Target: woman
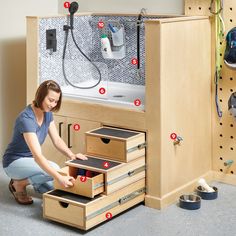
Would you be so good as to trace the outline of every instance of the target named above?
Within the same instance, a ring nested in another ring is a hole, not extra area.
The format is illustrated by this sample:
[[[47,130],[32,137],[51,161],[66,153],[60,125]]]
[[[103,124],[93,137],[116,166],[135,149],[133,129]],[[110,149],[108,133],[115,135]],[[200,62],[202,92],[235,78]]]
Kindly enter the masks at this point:
[[[58,134],[53,118],[52,112],[57,111],[60,109],[62,97],[62,93],[58,84],[55,81],[49,80],[42,83],[37,90],[33,103],[27,106],[19,115],[16,120],[12,140],[8,146],[3,157],[3,167],[5,172],[11,179],[9,184],[9,188],[15,199],[20,204],[32,204],[33,202],[32,198],[27,195],[26,188],[27,185],[32,184],[36,192],[43,193],[53,189],[53,179],[56,179],[62,186],[66,187],[73,186],[74,181],[73,177],[60,175],[57,171],[59,168],[57,164],[46,159],[42,152],[41,147],[48,133],[56,148],[70,159],[80,159],[85,160],[88,158],[81,154],[74,154],[67,146]]]

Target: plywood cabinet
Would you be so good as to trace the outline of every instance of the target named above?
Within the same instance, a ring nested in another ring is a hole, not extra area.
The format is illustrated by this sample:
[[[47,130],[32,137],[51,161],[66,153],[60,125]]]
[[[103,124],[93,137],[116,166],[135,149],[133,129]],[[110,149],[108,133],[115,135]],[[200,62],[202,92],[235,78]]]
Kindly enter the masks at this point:
[[[54,119],[58,132],[61,137],[65,142],[70,149],[75,153],[84,153],[85,151],[85,132],[89,131],[89,130],[100,127],[102,125],[98,122],[96,122],[85,120],[83,120],[78,118],[74,118],[57,115],[54,115]],[[65,161],[69,160],[68,159],[68,158],[59,152],[53,145],[49,136],[49,134],[45,141],[42,148],[43,152],[47,159],[55,162],[61,167],[65,166]]]
[[[176,201],[181,194],[193,191],[198,178],[207,176],[211,169],[211,110],[211,23],[208,17],[202,16],[188,16],[157,17],[145,21],[145,58],[141,58],[145,61],[145,110],[139,110],[106,103],[101,104],[94,101],[70,97],[63,100],[62,106],[59,115],[66,117],[66,128],[71,123],[77,122],[77,118],[86,123],[85,128],[81,129],[81,133],[71,132],[70,146],[72,150],[85,151],[83,132],[87,131],[100,126],[108,126],[142,132],[146,132],[146,183],[147,191],[145,197],[145,205],[155,208],[162,208]],[[40,18],[30,17],[28,21],[27,48],[27,102],[31,101],[39,82],[39,73],[38,48],[39,42],[38,35]],[[184,139],[179,145],[175,145],[169,136],[174,132]]]

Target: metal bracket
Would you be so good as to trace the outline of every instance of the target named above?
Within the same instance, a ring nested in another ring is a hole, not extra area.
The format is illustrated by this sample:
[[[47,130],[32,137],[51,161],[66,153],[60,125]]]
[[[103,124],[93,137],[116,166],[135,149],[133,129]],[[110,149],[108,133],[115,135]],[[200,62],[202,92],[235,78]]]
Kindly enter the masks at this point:
[[[94,190],[100,187],[104,186],[104,183],[98,183],[93,186],[93,190]]]
[[[85,216],[86,220],[86,221],[91,219],[107,211],[108,210],[109,210],[119,205],[125,204],[127,202],[144,193],[145,193],[145,188],[146,187],[142,188],[130,194],[126,195],[118,200],[102,208],[95,212],[94,212],[86,217]]]
[[[128,177],[132,177],[132,176],[141,172],[147,168],[145,166],[141,166],[143,167],[140,167],[134,170],[130,171],[129,172],[122,175],[117,178],[114,179],[110,181],[106,182],[106,185],[110,185],[115,183],[119,181]]]
[[[145,142],[141,144],[140,144],[137,146],[127,149],[127,153],[134,152],[132,151],[140,150],[146,147],[147,145],[147,143]]]

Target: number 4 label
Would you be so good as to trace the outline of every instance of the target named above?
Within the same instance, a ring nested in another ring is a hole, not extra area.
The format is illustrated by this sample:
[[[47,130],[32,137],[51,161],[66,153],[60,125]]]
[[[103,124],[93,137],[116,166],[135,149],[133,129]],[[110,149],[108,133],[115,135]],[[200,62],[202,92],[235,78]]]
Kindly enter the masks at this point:
[[[103,165],[104,168],[109,168],[110,164],[109,166],[109,162],[104,162]]]

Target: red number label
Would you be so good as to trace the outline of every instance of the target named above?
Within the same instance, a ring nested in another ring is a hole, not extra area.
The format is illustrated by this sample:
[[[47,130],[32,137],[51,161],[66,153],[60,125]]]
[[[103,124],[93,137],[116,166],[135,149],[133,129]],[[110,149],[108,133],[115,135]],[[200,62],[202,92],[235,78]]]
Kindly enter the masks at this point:
[[[87,177],[85,176],[81,176],[80,179],[81,182],[86,182],[87,181]]]
[[[112,217],[112,213],[108,212],[107,214],[106,212],[106,219],[111,219]]]
[[[134,99],[134,105],[136,106],[140,106],[141,104],[141,100],[140,99],[136,99],[135,101]]]
[[[100,28],[100,29],[104,27],[105,26],[104,22],[100,21],[98,23],[98,28]]]
[[[105,94],[106,92],[105,87],[104,89],[103,87],[99,89],[99,93],[101,94]]]
[[[74,124],[73,128],[74,128],[75,131],[79,131],[80,129],[80,125],[78,124]]]
[[[177,138],[177,134],[175,133],[171,133],[170,137],[173,141],[174,140]]]
[[[131,62],[133,65],[137,65],[138,64],[138,60],[135,58],[134,57],[131,61]]]
[[[64,2],[64,8],[69,8],[70,6],[70,2]]]
[[[104,168],[109,168],[110,164],[109,166],[109,162],[104,162],[103,165]]]

